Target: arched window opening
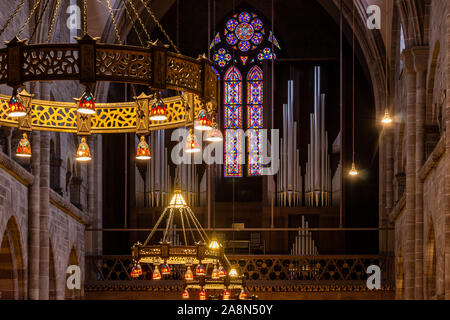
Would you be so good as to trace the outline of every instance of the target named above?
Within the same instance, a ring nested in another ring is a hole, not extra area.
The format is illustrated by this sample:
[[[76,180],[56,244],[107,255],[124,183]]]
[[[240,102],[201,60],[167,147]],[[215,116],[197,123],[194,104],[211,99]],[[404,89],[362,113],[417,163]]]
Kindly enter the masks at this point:
[[[223,76],[224,108],[224,128],[225,132],[224,155],[224,177],[243,177],[243,163],[247,163],[247,176],[258,176],[262,174],[262,155],[263,103],[263,71],[261,67],[264,60],[276,59],[276,51],[282,50],[273,33],[258,15],[249,10],[244,10],[227,18],[222,31],[217,33],[210,45],[210,49],[214,49],[213,59],[219,72]],[[247,128],[247,162],[244,153],[244,132]]]

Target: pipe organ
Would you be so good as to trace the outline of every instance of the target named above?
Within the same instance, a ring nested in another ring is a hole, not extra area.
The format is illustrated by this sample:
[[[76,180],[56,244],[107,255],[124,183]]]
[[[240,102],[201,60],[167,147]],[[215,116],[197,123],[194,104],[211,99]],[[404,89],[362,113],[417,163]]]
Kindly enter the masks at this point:
[[[147,166],[146,192],[147,200],[147,206],[152,207],[158,207],[165,206],[170,199],[171,191],[171,182],[170,169],[168,163],[168,151],[166,146],[165,148],[165,134],[164,130],[159,130],[150,133],[150,141],[149,143],[152,156]]]
[[[186,201],[189,206],[194,207],[199,205],[199,175],[197,171],[197,166],[194,164],[181,164],[177,166],[179,182],[179,184],[182,193]]]
[[[314,69],[314,113],[310,115],[310,142],[308,145],[308,161],[306,167],[305,190],[306,206],[313,207],[323,207],[331,205],[331,177],[330,156],[328,152],[328,134],[325,128],[325,94],[320,94],[320,67],[316,66]]]
[[[279,173],[277,176],[277,201],[279,206],[284,207],[294,207],[302,205],[302,179],[300,161],[300,153],[297,147],[297,123],[294,119],[294,114],[293,110],[294,106],[294,100],[293,96],[294,85],[293,80],[288,80],[288,103],[283,105],[283,138],[280,139],[280,164]]]
[[[318,255],[318,250],[315,241],[312,237],[312,232],[308,231],[308,221],[306,221],[304,216],[302,216],[302,230],[299,230],[293,243],[291,251],[291,255]]]

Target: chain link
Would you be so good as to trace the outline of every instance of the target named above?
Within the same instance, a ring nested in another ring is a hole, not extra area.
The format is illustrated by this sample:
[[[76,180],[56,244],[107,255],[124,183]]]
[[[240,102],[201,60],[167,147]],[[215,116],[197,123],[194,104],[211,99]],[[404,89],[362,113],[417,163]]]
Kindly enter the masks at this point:
[[[110,14],[113,24],[115,30],[115,34],[118,42],[120,43],[118,44],[122,44],[122,42],[118,28],[114,14],[110,1],[111,0],[107,0],[107,3]]]
[[[26,27],[30,21],[34,13],[39,5],[41,0],[36,0],[32,9],[24,24],[17,35],[18,39],[21,36]]]
[[[138,38],[141,45],[142,46],[144,47],[145,45],[140,33],[138,31],[136,25],[132,20],[133,20],[126,4],[125,0],[122,0],[123,3],[125,8],[126,14],[130,21],[131,23],[132,21],[132,26],[135,32],[136,33]]]
[[[133,0],[129,0],[130,5],[132,8],[138,20],[146,35],[148,40],[149,40],[150,42],[151,38],[149,34],[148,31],[145,26],[140,17],[133,3]]]
[[[13,13],[8,19],[5,24],[0,31],[0,37],[6,29],[14,18],[18,13],[24,4],[25,2],[25,0],[22,0],[16,8]]]
[[[48,33],[46,42],[49,43],[50,41],[51,36],[53,32],[53,30],[55,23],[58,11],[60,6],[61,0],[57,0],[56,6],[52,16],[51,24],[50,24]]]
[[[142,3],[146,9],[148,13],[149,13],[153,20],[160,29],[169,42],[178,54],[182,54],[181,53],[171,39],[154,14],[144,0],[141,0]]]
[[[83,0],[83,34],[87,34],[87,0]]]

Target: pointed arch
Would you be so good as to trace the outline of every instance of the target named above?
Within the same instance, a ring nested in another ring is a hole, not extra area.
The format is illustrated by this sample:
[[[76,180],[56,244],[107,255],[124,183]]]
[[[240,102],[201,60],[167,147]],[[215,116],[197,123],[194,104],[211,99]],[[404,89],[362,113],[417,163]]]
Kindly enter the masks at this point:
[[[225,73],[224,78],[224,118],[225,140],[224,146],[225,150],[224,177],[242,177],[243,149],[242,140],[240,136],[241,134],[243,116],[242,107],[243,100],[242,89],[242,76],[239,70],[235,66],[231,66]]]
[[[19,228],[16,219],[12,215],[7,223],[5,231],[1,239],[0,248],[0,290],[1,294],[0,299],[25,299],[25,269],[23,255],[23,250]]]
[[[254,65],[249,71],[247,75],[247,128],[250,129],[248,133],[248,176],[257,176],[262,174],[262,133],[261,129],[263,128],[263,71],[258,65]]]
[[[66,284],[65,287],[65,299],[68,300],[73,300],[80,299],[81,297],[81,289],[75,289],[69,290]],[[80,266],[78,255],[74,246],[73,246],[69,255],[68,260],[67,266],[74,265]]]

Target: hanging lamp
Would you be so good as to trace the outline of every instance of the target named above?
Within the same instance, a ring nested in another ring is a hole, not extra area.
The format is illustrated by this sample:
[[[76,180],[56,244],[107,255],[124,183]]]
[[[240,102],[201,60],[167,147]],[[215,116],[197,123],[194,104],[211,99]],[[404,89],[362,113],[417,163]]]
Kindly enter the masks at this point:
[[[206,300],[206,293],[204,289],[201,289],[199,292],[199,300]]]
[[[223,295],[223,300],[230,300],[230,298],[231,294],[229,289],[225,289],[227,290],[224,290]]]
[[[16,156],[19,157],[27,158],[31,157],[31,145],[27,137],[27,133],[23,133],[23,135],[19,142],[17,146],[16,152]]]
[[[211,120],[203,108],[199,111],[199,112],[194,122],[194,128],[197,130],[204,131],[208,131],[212,129],[212,124]]]
[[[92,159],[89,147],[87,143],[86,144],[86,139],[83,137],[78,147],[76,155],[76,160],[82,162],[89,161]]]
[[[213,239],[210,243],[209,245],[209,249],[218,250],[220,247],[220,245],[217,240]]]
[[[392,121],[392,119],[389,113],[388,108],[387,110],[386,108],[385,113],[381,121],[384,124],[390,124]]]
[[[355,176],[359,173],[356,169],[355,160],[355,42],[354,19],[354,2],[352,2],[352,40],[353,44],[352,51],[353,49],[352,56],[352,166],[349,172],[347,173],[351,176]]]
[[[26,108],[23,103],[23,101],[19,94],[18,95],[17,89],[14,89],[11,97],[8,104],[8,116],[12,118],[16,118],[25,116],[27,114],[26,109]]]
[[[157,265],[156,265],[153,271],[152,278],[154,280],[160,280],[161,278],[161,272],[159,270]]]
[[[186,281],[192,281],[194,278],[193,272],[192,271],[190,267],[191,266],[188,266],[186,271],[185,273],[185,277],[184,277]]]
[[[156,93],[155,96],[156,98],[151,108],[150,113],[149,119],[152,121],[164,121],[168,119],[167,114],[167,110],[166,105],[163,101],[159,93]]]
[[[219,130],[217,122],[214,120],[213,119],[212,125],[212,129],[207,132],[205,140],[209,142],[218,142],[223,141],[223,136],[220,130]]]
[[[218,272],[218,274],[219,278],[223,278],[226,277],[226,271],[222,265],[219,265]]]
[[[388,106],[388,42],[388,28],[386,27],[386,42],[385,47],[386,51],[385,54],[385,113],[381,121],[383,125],[387,125],[391,123],[392,119],[389,113]],[[385,24],[387,27],[388,19],[388,5],[386,2],[386,7],[385,20],[386,24]]]
[[[142,269],[140,265],[139,264],[135,264],[132,269],[130,275],[133,278],[138,278],[141,274],[142,276]]]
[[[187,289],[185,289],[182,294],[182,299],[189,299],[189,293]]]
[[[235,278],[238,277],[238,273],[236,269],[234,267],[230,270],[229,275],[231,278]]]
[[[77,111],[80,113],[89,115],[90,114],[95,114],[95,100],[88,86],[86,88],[78,103],[78,106]]]
[[[162,275],[168,275],[170,274],[170,270],[169,266],[165,263],[164,263],[161,268],[161,271],[160,271]]]
[[[242,289],[239,295],[239,300],[246,300],[248,295],[246,291],[244,290],[246,289]]]
[[[214,266],[211,277],[214,280],[216,280],[220,278],[219,275],[219,270],[218,270],[216,265],[214,265]]]
[[[185,152],[189,153],[193,153],[201,151],[196,137],[194,134],[192,129],[190,129],[189,134],[186,140],[185,148]]]
[[[151,159],[150,149],[148,144],[146,141],[145,136],[141,136],[140,141],[137,147],[136,155],[136,159],[141,160],[147,160]]]
[[[199,264],[196,269],[196,275],[199,276],[205,276],[206,272],[204,266],[201,264]]]

